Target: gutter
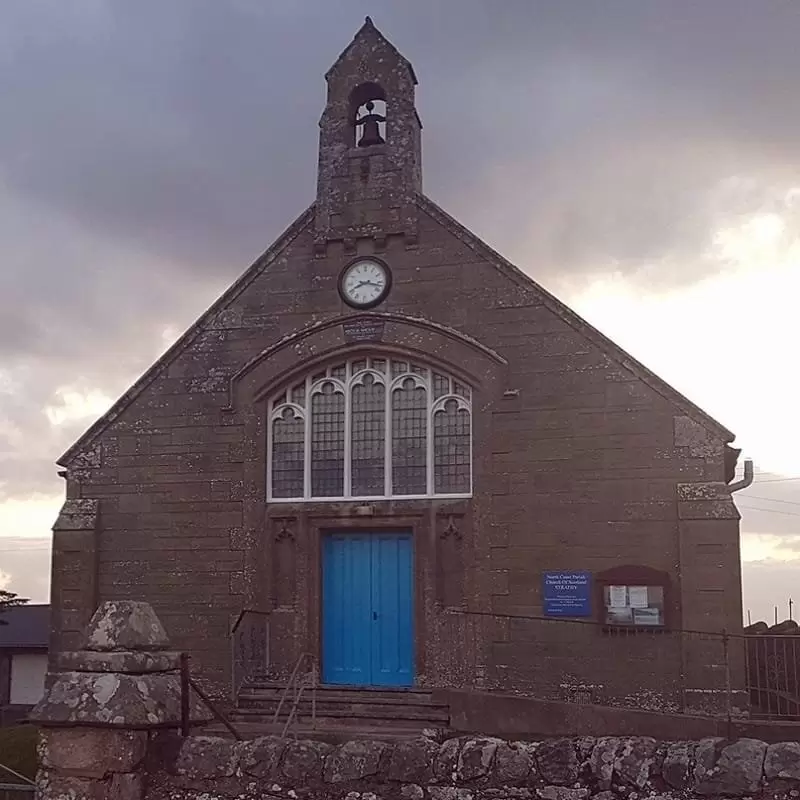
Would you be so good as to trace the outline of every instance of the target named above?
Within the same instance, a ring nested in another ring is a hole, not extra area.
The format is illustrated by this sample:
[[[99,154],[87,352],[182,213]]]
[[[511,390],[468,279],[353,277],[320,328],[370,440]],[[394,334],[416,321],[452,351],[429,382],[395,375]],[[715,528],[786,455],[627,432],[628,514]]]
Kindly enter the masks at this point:
[[[728,485],[729,492],[732,494],[750,486],[753,482],[754,476],[753,461],[747,458],[744,462],[744,474],[742,479]]]

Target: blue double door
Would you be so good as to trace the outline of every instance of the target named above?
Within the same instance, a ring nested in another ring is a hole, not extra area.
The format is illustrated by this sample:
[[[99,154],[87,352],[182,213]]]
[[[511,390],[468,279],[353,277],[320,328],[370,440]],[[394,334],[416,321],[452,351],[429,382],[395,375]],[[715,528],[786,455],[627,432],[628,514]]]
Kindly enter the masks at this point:
[[[413,544],[411,533],[336,532],[324,535],[322,551],[322,678],[324,683],[341,685],[403,687],[413,685]]]

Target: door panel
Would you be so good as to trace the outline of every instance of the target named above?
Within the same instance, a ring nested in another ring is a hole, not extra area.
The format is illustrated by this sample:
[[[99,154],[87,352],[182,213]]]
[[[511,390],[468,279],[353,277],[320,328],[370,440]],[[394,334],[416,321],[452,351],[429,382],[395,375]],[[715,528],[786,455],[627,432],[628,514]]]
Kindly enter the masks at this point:
[[[367,685],[370,681],[370,643],[368,621],[371,613],[370,542],[368,535],[337,535],[325,536],[323,554],[323,676],[324,682],[358,685]]]
[[[409,533],[336,533],[325,536],[323,541],[322,644],[322,676],[325,683],[368,686],[413,686],[413,567],[412,538]]]
[[[412,658],[413,644],[411,586],[412,582],[411,539],[407,534],[376,536],[372,544],[372,605],[373,613],[372,658],[372,681],[373,685],[406,686],[412,685]]]

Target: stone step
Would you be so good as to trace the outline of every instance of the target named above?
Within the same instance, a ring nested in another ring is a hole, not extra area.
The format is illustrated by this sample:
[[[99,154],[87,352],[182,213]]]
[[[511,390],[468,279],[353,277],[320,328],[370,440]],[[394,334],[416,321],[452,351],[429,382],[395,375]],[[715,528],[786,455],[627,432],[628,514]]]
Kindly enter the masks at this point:
[[[433,693],[429,691],[414,689],[357,688],[318,686],[316,690],[318,699],[334,702],[378,702],[390,704],[421,705],[434,704]],[[253,682],[245,685],[240,691],[240,697],[248,697],[257,696],[261,699],[275,699],[279,701],[286,687],[278,684],[258,683]],[[305,688],[304,696],[310,691]]]
[[[292,729],[326,730],[343,730],[382,729],[402,731],[408,733],[419,733],[426,728],[447,729],[448,720],[398,719],[374,716],[319,714],[313,720],[310,714],[299,714],[293,720]],[[273,728],[275,733],[280,732],[285,724],[286,717],[281,718],[278,723],[272,723],[273,716],[251,709],[242,709],[231,713],[230,720],[233,724],[242,723],[254,724],[266,728]]]
[[[396,706],[373,704],[336,704],[316,701],[316,718],[345,719],[352,718],[393,721],[409,721],[440,725],[449,723],[449,711],[447,707],[439,706]],[[256,702],[239,701],[235,713],[243,715],[257,715],[271,719],[277,708],[277,704],[263,704]],[[312,712],[312,702],[303,700],[297,707],[297,716],[310,719]],[[285,704],[281,711],[281,719],[286,719],[290,712],[291,707]]]
[[[430,699],[423,697],[402,696],[398,697],[384,696],[370,696],[355,694],[330,693],[323,690],[316,690],[316,697],[317,703],[326,703],[334,706],[345,706],[354,704],[361,706],[379,706],[385,708],[447,708],[446,704],[437,703]],[[278,705],[285,696],[281,693],[265,692],[261,690],[243,689],[238,696],[239,702],[256,703]],[[312,690],[308,689],[301,696],[301,702],[311,701],[313,694]],[[284,706],[290,705],[292,701],[291,695],[287,695],[284,701]]]
[[[312,735],[316,738],[331,737],[335,740],[342,737],[362,735],[369,736],[375,731],[382,731],[384,738],[413,737],[426,728],[445,729],[449,728],[449,705],[434,701],[432,691],[412,688],[364,688],[333,686],[321,686],[316,689],[315,715],[311,717],[314,701],[311,690],[304,690],[296,710],[290,735]],[[282,706],[279,721],[273,725],[272,719],[285,693],[285,685],[255,680],[242,688],[239,693],[236,708],[230,717],[234,723],[258,730],[260,735],[281,733],[292,707],[292,697],[288,695]]]
[[[287,732],[287,738],[307,739],[326,742],[330,744],[339,744],[355,739],[366,739],[391,742],[392,741],[415,739],[420,735],[420,727],[394,727],[386,725],[380,727],[365,725],[360,727],[355,725],[343,726],[331,725],[323,726],[319,724],[315,726],[294,724],[291,730]],[[231,721],[240,736],[246,740],[271,735],[282,735],[283,724],[273,724],[269,721],[259,721],[237,719]],[[230,733],[221,723],[211,723],[200,730],[203,735],[232,738]]]

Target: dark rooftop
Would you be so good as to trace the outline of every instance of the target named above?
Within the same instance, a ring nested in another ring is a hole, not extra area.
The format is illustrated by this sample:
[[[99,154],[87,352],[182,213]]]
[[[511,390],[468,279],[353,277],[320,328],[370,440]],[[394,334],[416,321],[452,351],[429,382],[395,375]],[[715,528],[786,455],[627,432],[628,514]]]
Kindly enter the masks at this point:
[[[0,614],[0,619],[4,624],[0,624],[0,649],[21,648],[47,648],[49,640],[50,616],[50,606],[30,604],[11,608]]]

